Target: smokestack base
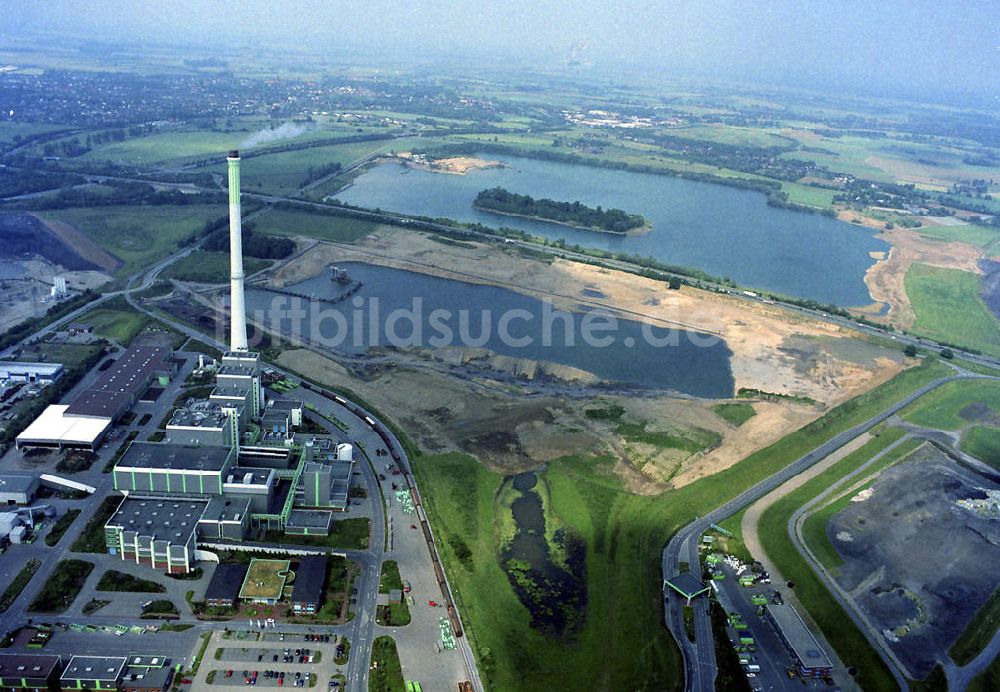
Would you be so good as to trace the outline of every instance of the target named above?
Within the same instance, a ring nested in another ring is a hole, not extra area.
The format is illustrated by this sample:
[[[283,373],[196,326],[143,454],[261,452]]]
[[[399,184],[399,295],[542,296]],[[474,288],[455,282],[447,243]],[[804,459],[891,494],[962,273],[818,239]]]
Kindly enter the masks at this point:
[[[233,159],[239,159],[240,157],[239,151],[236,149],[232,150],[230,150],[228,154],[228,158]]]

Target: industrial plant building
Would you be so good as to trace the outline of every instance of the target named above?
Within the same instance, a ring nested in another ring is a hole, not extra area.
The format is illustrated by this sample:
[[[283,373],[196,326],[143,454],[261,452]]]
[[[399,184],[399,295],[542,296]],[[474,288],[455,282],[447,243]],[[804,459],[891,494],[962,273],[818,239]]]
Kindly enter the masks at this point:
[[[32,501],[39,486],[39,476],[33,475],[4,472],[0,474],[0,504],[9,505],[26,505]]]
[[[0,382],[15,382],[49,384],[58,380],[64,374],[64,365],[57,363],[17,362],[0,361]]]
[[[260,356],[247,348],[240,249],[239,188],[239,155],[233,151],[228,159],[230,179],[231,302],[233,309],[231,348],[216,362],[215,385],[207,399],[189,399],[170,415],[163,442],[133,441],[113,468],[113,487],[126,497],[105,528],[108,553],[175,574],[193,570],[199,551],[238,544],[252,531],[284,531],[288,533],[327,535],[332,525],[331,510],[346,508],[354,460],[351,444],[336,445],[328,438],[295,439],[294,429],[302,423],[303,403],[286,399],[265,400]],[[113,419],[130,407],[153,377],[172,373],[167,352],[145,350],[120,359],[94,392],[71,405],[68,413],[91,413]],[[102,392],[121,390],[125,409],[106,402]],[[219,603],[232,599],[230,592],[217,585]],[[127,368],[133,376],[123,377],[121,368]]]

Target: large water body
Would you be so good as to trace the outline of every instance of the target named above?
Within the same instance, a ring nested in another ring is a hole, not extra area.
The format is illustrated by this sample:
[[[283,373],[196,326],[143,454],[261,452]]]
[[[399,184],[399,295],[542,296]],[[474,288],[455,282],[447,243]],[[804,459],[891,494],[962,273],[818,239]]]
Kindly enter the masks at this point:
[[[385,346],[400,342],[390,339],[390,333],[403,340],[403,346],[480,346],[501,355],[556,363],[588,371],[608,382],[675,391],[700,397],[721,398],[733,396],[734,384],[730,361],[732,353],[722,338],[680,330],[671,333],[662,326],[646,326],[635,321],[617,320],[617,330],[591,333],[614,340],[607,346],[591,344],[583,338],[585,313],[571,313],[571,324],[564,319],[549,319],[550,329],[545,330],[545,305],[541,300],[502,288],[452,280],[391,268],[352,262],[338,265],[364,286],[354,295],[340,303],[323,302],[341,296],[347,289],[324,274],[287,288],[318,300],[307,300],[256,289],[246,291],[249,314],[280,330],[345,355],[361,355],[371,346]],[[500,325],[501,316],[514,314],[520,315],[509,321],[505,332],[516,341],[501,338]],[[439,341],[441,323],[453,331],[451,340]],[[391,316],[397,310],[410,311],[417,319],[401,317],[393,323]],[[460,337],[463,310],[471,343]],[[434,322],[433,310],[446,310],[451,317]],[[302,318],[281,314],[280,310],[302,311]],[[420,309],[414,310],[414,298],[421,300]],[[567,346],[567,332],[573,336],[572,346]]]
[[[352,185],[335,196],[338,200],[357,206],[520,229],[532,234],[583,246],[650,257],[669,264],[701,269],[716,277],[729,277],[740,285],[843,306],[863,306],[873,301],[862,278],[874,262],[868,253],[889,251],[888,244],[874,237],[871,230],[822,216],[768,206],[762,193],[680,178],[482,153],[481,157],[502,161],[507,167],[472,171],[465,176],[436,173],[392,163],[376,165],[357,178]],[[645,235],[622,237],[571,228],[545,222],[493,214],[472,207],[477,192],[497,185],[519,193],[623,210],[642,215],[652,222],[653,231]]]

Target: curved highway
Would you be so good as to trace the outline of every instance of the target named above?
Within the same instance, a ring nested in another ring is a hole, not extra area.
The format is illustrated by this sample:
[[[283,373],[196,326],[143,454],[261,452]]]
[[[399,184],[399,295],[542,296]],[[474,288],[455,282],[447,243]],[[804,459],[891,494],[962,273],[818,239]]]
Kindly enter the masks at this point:
[[[774,474],[679,530],[664,549],[662,557],[662,568],[664,579],[668,579],[680,572],[680,562],[687,562],[700,579],[699,540],[712,523],[718,523],[768,493],[829,455],[852,440],[876,426],[929,392],[948,382],[964,379],[990,379],[984,376],[962,373],[938,379],[925,385],[868,420],[836,435]],[[690,692],[712,692],[715,688],[716,666],[714,654],[714,641],[708,616],[707,599],[697,599],[693,604],[695,611],[696,642],[692,643],[687,638],[683,620],[682,602],[677,598],[670,597],[665,605],[665,622],[682,652],[685,667],[686,689]]]

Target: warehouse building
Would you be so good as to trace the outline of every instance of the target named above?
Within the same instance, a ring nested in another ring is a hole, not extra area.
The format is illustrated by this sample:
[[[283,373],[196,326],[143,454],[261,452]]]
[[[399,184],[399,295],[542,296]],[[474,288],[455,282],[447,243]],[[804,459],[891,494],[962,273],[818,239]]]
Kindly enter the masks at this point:
[[[60,679],[60,684],[63,689],[82,690],[118,690],[123,677],[127,661],[126,657],[72,656]]]
[[[766,615],[791,655],[801,676],[818,678],[828,676],[832,671],[832,664],[819,643],[793,607],[787,604],[768,605],[765,610]]]
[[[0,655],[0,689],[7,690],[41,690],[58,689],[60,675],[62,668],[62,660],[60,656],[52,655],[16,654],[5,653]]]
[[[169,348],[146,345],[135,345],[126,350],[100,377],[95,384],[81,392],[69,405],[49,405],[16,439],[16,448],[41,447],[60,449],[75,448],[95,451],[114,421],[130,409],[155,378],[167,379],[177,371]]]
[[[167,379],[175,374],[176,368],[169,348],[149,345],[135,345],[123,352],[110,368],[106,370],[95,384],[81,393],[70,405],[67,414],[74,416],[117,419],[135,404],[143,393],[155,379],[162,378],[164,385]]]
[[[26,505],[33,500],[39,486],[39,477],[35,475],[1,472],[0,477],[0,504],[9,505]]]
[[[299,559],[297,567],[294,572],[295,576],[292,589],[291,600],[293,611],[296,615],[315,615],[319,609],[322,601],[326,582],[327,566],[327,558],[323,556],[305,556]]]
[[[80,416],[69,414],[70,405],[50,405],[23,431],[16,438],[16,448],[40,447],[58,449],[85,449],[95,452],[112,423],[112,419],[108,417]]]
[[[173,574],[189,573],[193,568],[196,545],[196,529],[209,504],[207,500],[137,498],[126,497],[105,526],[106,545],[110,554],[119,555],[121,559],[145,565]]]
[[[132,442],[113,470],[114,488],[127,493],[159,493],[189,495],[220,495],[223,491],[223,481],[227,477],[235,456],[235,448],[218,446],[203,446],[138,441]]]
[[[206,589],[205,598],[206,605],[210,607],[222,607],[231,608],[236,606],[242,585],[246,577],[247,565],[240,563],[219,563]]]
[[[47,384],[54,382],[64,374],[64,366],[58,363],[21,362],[0,361],[0,382],[17,382]]]

